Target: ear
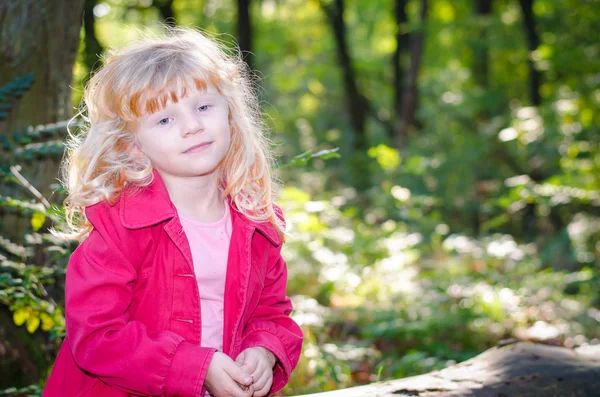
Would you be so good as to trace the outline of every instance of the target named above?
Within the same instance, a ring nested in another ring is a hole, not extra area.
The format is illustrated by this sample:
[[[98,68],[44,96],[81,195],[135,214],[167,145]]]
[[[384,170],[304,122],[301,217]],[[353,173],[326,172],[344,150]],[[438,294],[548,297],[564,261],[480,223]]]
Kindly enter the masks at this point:
[[[142,150],[137,144],[133,143],[127,147],[127,152],[133,157],[144,155],[143,151]]]
[[[133,157],[143,156],[144,154],[143,150],[142,149],[135,138],[130,141],[132,142],[127,143],[125,150]]]

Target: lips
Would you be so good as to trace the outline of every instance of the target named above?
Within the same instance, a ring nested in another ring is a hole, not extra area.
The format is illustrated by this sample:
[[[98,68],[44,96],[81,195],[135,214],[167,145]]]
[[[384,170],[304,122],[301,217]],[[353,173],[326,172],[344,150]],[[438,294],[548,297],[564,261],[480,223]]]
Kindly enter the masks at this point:
[[[213,143],[211,142],[206,142],[196,145],[193,146],[184,151],[184,153],[191,153],[198,152],[204,150]]]

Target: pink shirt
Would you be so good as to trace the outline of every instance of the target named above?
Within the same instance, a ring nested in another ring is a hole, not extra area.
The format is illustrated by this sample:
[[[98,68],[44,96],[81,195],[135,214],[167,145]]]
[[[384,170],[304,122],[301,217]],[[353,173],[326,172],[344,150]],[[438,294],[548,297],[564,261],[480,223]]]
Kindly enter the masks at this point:
[[[200,294],[202,331],[201,340],[201,346],[215,348],[219,351],[223,351],[223,325],[224,293],[229,247],[232,233],[232,222],[228,203],[225,201],[225,213],[221,219],[211,223],[199,222],[179,213],[180,220],[190,246],[195,272]]]

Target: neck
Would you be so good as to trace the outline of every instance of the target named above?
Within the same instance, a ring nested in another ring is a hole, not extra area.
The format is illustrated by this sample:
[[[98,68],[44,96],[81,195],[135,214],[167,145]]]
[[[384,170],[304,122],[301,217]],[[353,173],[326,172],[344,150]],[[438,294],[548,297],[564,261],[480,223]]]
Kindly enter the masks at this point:
[[[215,222],[222,218],[225,210],[224,204],[220,189],[218,187],[216,173],[212,173],[207,175],[191,178],[181,178],[170,176],[161,176],[171,199],[174,205],[179,212],[188,217],[201,222]]]

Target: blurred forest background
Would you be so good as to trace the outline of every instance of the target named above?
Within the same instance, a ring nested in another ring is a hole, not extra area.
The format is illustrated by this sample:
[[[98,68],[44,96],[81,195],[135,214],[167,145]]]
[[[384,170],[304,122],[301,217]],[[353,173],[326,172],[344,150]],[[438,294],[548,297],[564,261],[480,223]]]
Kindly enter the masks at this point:
[[[510,337],[543,341],[568,347],[600,343],[600,1],[596,0],[61,0],[1,0],[0,5],[0,122],[2,190],[0,194],[0,391],[0,395],[38,395],[64,335],[63,298],[65,264],[74,245],[55,240],[46,229],[63,220],[59,206],[64,195],[56,176],[68,119],[74,114],[90,72],[101,64],[97,55],[136,37],[139,27],[160,31],[163,22],[206,29],[231,46],[237,41],[260,80],[260,97],[279,157],[278,174],[284,185],[279,201],[286,213],[291,234],[284,251],[290,271],[289,292],[295,303],[294,316],[307,332],[303,356],[284,395],[330,390],[427,372],[463,361]]]

